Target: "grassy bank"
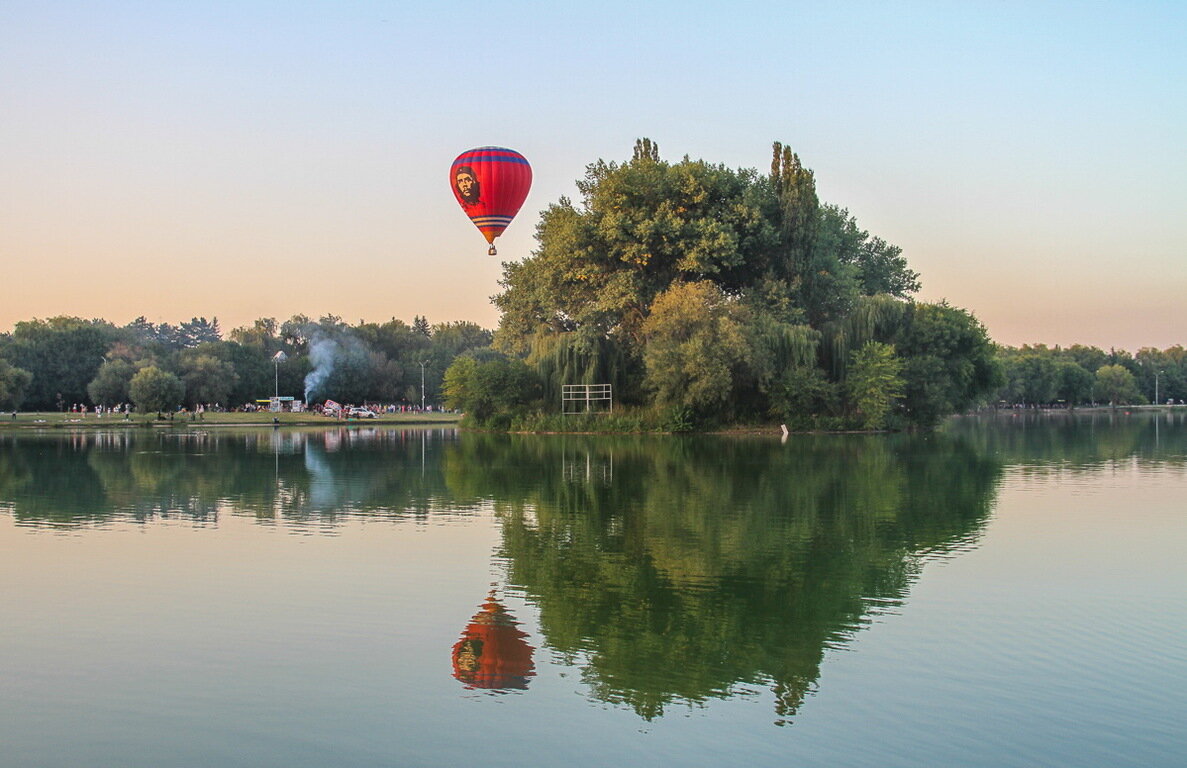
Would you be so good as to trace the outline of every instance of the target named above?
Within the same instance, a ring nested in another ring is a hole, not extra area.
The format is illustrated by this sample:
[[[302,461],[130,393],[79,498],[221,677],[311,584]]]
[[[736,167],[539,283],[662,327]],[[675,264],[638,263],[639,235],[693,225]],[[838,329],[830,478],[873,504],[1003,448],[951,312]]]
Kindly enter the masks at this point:
[[[97,417],[92,413],[84,417],[77,414],[50,412],[19,412],[14,416],[9,412],[0,415],[0,430],[27,429],[115,429],[135,427],[185,428],[192,426],[212,427],[221,426],[247,427],[252,426],[328,426],[350,424],[385,425],[455,425],[462,418],[457,414],[432,412],[386,414],[374,419],[335,419],[311,413],[205,413],[201,419],[188,415],[174,414],[173,419],[158,419],[156,414],[132,414],[129,419],[117,414]]]

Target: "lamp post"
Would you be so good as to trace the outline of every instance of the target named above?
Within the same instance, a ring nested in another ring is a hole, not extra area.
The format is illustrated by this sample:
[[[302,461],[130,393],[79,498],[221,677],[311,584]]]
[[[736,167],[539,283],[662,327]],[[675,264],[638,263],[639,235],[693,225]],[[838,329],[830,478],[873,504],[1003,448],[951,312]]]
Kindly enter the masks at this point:
[[[421,408],[423,413],[425,409],[425,366],[427,361],[418,361],[422,371],[421,392],[421,401],[422,399]]]
[[[1160,404],[1159,395],[1159,377],[1165,371],[1155,371],[1155,388],[1154,405],[1156,406]]]
[[[286,353],[282,350],[276,353],[273,357],[274,365],[274,398],[278,398],[278,367],[281,362],[285,362],[287,359]]]

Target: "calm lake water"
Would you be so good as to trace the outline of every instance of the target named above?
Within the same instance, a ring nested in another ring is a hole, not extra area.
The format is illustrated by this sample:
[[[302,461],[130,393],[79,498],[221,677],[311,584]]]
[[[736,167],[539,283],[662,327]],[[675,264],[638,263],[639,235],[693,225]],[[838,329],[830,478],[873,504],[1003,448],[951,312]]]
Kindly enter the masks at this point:
[[[1182,414],[1119,414],[961,418],[929,436],[794,436],[790,438],[501,436],[365,427],[318,430],[0,434],[0,766],[603,766],[617,764],[871,766],[1183,766],[1187,753],[1187,421]]]

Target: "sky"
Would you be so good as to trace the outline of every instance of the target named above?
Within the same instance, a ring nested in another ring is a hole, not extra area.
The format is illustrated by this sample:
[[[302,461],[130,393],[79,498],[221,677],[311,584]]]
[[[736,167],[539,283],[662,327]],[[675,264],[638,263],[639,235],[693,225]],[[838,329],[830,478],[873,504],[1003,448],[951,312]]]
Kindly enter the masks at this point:
[[[864,229],[900,247],[923,284],[918,297],[971,310],[1000,344],[1085,344],[1131,350],[1187,343],[1187,8],[1184,2],[658,2],[256,2],[0,0],[0,333],[22,320],[63,315],[103,318],[122,325],[142,315],[155,323],[217,317],[224,332],[262,317],[337,315],[349,323],[415,317],[496,326],[501,263],[529,257],[540,212],[575,189],[590,162],[629,160],[636,138],[651,137],[665,160],[695,159],[766,172],[774,140],[789,145],[815,174],[820,199],[846,207]],[[453,199],[447,171],[460,151],[488,144],[515,148],[534,166],[534,188],[493,256]]]

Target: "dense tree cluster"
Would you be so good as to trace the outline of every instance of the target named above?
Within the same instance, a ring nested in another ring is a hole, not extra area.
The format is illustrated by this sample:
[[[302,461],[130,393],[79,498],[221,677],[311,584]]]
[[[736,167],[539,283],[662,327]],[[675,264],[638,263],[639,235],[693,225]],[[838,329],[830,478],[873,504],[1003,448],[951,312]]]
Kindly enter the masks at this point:
[[[862,230],[847,210],[818,201],[814,176],[788,147],[775,143],[770,175],[687,159],[674,164],[661,160],[656,145],[643,138],[628,163],[595,162],[578,185],[580,203],[564,198],[544,210],[537,228],[537,249],[523,262],[505,264],[501,291],[494,300],[503,313],[495,338],[496,350],[526,363],[537,375],[544,409],[556,409],[562,385],[612,383],[617,402],[650,413],[656,422],[679,425],[776,420],[801,428],[930,426],[946,415],[974,405],[999,386],[999,371],[983,327],[968,312],[943,304],[922,304],[909,300],[920,284],[898,248]],[[469,406],[463,393],[446,389],[460,407]],[[480,365],[469,370],[480,381],[485,369]]]
[[[1104,351],[1095,347],[1076,345],[1064,348],[1037,344],[1000,348],[999,355],[1005,374],[1005,382],[994,398],[998,403],[1015,406],[1043,407],[1056,406],[1071,407],[1094,404],[1122,405],[1187,400],[1187,350],[1178,345],[1162,350],[1142,348],[1136,354],[1115,350]]]
[[[217,321],[197,318],[179,325],[155,324],[141,317],[122,327],[103,320],[64,317],[18,322],[12,332],[0,335],[0,406],[36,410],[60,410],[77,404],[110,406],[131,401],[143,411],[159,411],[202,403],[236,407],[278,394],[312,401],[330,398],[344,402],[421,403],[422,377],[428,403],[438,403],[442,376],[456,356],[468,350],[489,347],[493,334],[470,322],[431,323],[418,316],[411,326],[395,318],[385,323],[347,324],[337,317],[327,316],[316,321],[299,314],[282,323],[268,317],[232,331],[224,340]]]

